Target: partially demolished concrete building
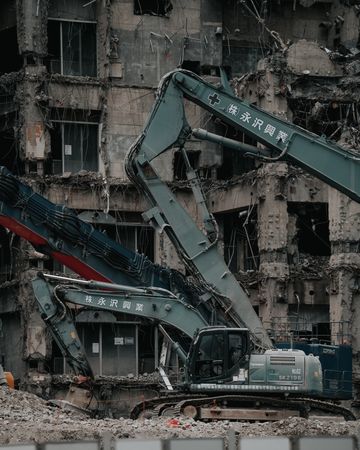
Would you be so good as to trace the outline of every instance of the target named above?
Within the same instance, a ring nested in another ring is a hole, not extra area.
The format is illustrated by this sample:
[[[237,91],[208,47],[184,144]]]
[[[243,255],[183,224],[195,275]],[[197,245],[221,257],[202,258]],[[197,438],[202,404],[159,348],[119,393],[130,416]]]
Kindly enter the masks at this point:
[[[20,176],[38,192],[53,201],[75,209],[79,216],[130,248],[146,254],[156,262],[184,271],[182,264],[165,236],[156,234],[140,217],[147,207],[144,197],[129,183],[124,170],[124,157],[131,144],[140,133],[153,103],[155,89],[162,75],[177,67],[188,69],[217,84],[220,65],[225,67],[238,96],[306,129],[331,138],[346,147],[359,148],[359,91],[360,56],[359,44],[360,4],[353,0],[224,0],[2,0],[0,7],[0,36],[3,50],[0,62],[0,164]],[[229,266],[247,292],[267,328],[279,340],[294,336],[328,342],[352,344],[355,365],[359,362],[360,342],[360,260],[359,256],[360,206],[300,169],[281,162],[264,162],[242,157],[233,150],[193,139],[187,147],[189,159],[202,178],[209,206],[218,221],[221,237],[220,250]],[[67,369],[59,350],[51,340],[37,312],[29,282],[37,269],[67,273],[63,268],[2,227],[0,233],[0,362],[20,380],[42,373],[64,373]],[[98,311],[76,310],[75,314],[80,335],[95,373],[101,375],[135,375],[154,371],[159,356],[159,336],[156,326],[146,321]],[[196,219],[198,212],[190,194],[182,155],[175,150],[162,157],[158,170]],[[187,104],[190,123],[246,143],[253,142],[192,104]]]

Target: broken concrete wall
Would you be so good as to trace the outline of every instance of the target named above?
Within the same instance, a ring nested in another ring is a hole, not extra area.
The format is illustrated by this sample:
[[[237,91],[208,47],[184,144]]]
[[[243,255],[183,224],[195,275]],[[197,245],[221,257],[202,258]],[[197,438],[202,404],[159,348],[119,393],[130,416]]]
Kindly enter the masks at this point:
[[[320,2],[312,1],[288,2],[275,3],[263,2],[258,5],[245,3],[227,2],[224,6],[224,38],[223,47],[225,64],[231,66],[234,76],[255,70],[257,62],[265,56],[268,51],[283,49],[289,45],[303,39],[315,42],[334,51],[340,48],[355,48],[359,38],[359,17],[357,5],[350,3],[336,1],[332,2]]]
[[[349,2],[332,2],[330,11],[329,12],[329,20],[327,24],[328,30],[328,46],[335,49],[340,46],[342,46],[349,49],[357,47],[359,40],[359,27],[360,21],[358,7],[357,3]]]
[[[287,65],[290,71],[299,76],[303,75],[328,76],[340,76],[342,72],[341,68],[334,63],[324,49],[319,46],[316,42],[310,42],[302,39],[290,46],[287,52]]]
[[[173,36],[172,29],[185,27],[186,18],[177,7],[166,16],[154,15],[134,15],[134,1],[115,1],[113,5],[112,29],[119,42],[118,50],[119,60],[123,67],[123,73],[122,84],[133,85],[156,86],[161,76],[170,70],[181,61],[183,48],[183,33]],[[199,32],[200,26],[199,14],[201,10],[195,5],[188,17],[188,30],[191,35]]]
[[[107,143],[108,147],[107,150],[109,159],[111,162],[109,174],[114,177],[118,177],[122,180],[128,179],[125,173],[124,162],[125,156],[136,137],[140,134],[149,112],[154,101],[154,94],[152,90],[147,89],[113,88],[108,104]]]
[[[126,85],[151,86],[156,86],[161,76],[187,61],[193,70],[203,65],[218,66],[221,60],[221,36],[216,41],[214,38],[217,28],[221,28],[222,13],[221,6],[218,2],[199,2],[189,1],[184,5],[174,4],[167,14],[157,14],[155,10],[152,14],[134,14],[134,1],[114,1],[112,5],[112,21],[111,25],[113,39],[116,43],[116,49],[113,49],[113,59],[117,59],[122,66],[122,83]]]
[[[232,68],[234,76],[255,70],[257,62],[274,49],[278,50],[284,48],[291,42],[295,42],[301,39],[318,42],[323,45],[328,45],[328,30],[318,24],[327,21],[330,8],[330,3],[314,2],[308,7],[303,6],[303,2],[298,3],[285,2],[277,3],[262,2],[257,6],[244,3],[228,2],[224,7],[224,61]]]

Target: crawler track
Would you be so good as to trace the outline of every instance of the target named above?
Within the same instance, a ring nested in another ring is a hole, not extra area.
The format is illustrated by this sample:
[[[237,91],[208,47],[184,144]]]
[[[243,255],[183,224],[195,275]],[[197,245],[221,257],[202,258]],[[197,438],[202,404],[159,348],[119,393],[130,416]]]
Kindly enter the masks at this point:
[[[137,404],[133,409],[130,416],[133,419],[137,419],[145,414],[153,416],[171,415],[176,416],[183,414],[186,407],[191,407],[193,411],[205,408],[215,411],[214,420],[220,420],[224,418],[232,420],[239,420],[240,415],[235,412],[233,417],[229,418],[229,414],[222,416],[221,412],[240,410],[244,409],[248,412],[254,410],[254,415],[253,420],[259,420],[259,411],[268,409],[280,411],[284,410],[289,411],[294,411],[294,414],[306,418],[310,416],[308,414],[316,412],[327,415],[342,416],[346,420],[357,420],[352,412],[346,408],[329,402],[307,398],[284,398],[260,396],[248,395],[227,395],[217,396],[195,395],[172,395],[149,399]]]

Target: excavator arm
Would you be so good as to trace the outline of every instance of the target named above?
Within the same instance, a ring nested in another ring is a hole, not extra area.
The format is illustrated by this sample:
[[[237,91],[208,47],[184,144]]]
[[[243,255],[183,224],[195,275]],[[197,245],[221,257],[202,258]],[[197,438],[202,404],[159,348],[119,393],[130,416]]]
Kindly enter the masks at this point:
[[[144,131],[136,143],[137,163],[143,165],[152,160],[172,146],[182,147],[192,132],[186,119],[183,97],[197,104],[225,122],[242,131],[266,147],[268,151],[262,152],[260,148],[247,149],[237,142],[239,151],[267,156],[269,150],[274,152],[274,160],[287,160],[303,168],[331,186],[344,193],[356,202],[360,202],[360,160],[359,156],[337,145],[323,136],[316,135],[254,106],[234,96],[225,80],[225,74],[222,73],[223,86],[217,88],[191,72],[183,70],[175,70],[164,77],[159,86],[157,99]],[[204,133],[201,138],[206,138]],[[217,142],[221,142],[220,136]]]
[[[193,134],[197,137],[223,143],[225,138],[208,133],[203,130],[191,130],[185,114],[184,99],[192,101],[222,120],[257,140],[266,148],[253,147],[228,139],[226,143],[246,155],[258,156],[268,161],[287,160],[304,168],[332,186],[343,192],[356,201],[360,201],[360,178],[359,157],[326,140],[263,111],[234,96],[222,72],[222,87],[215,87],[194,74],[184,70],[174,70],[162,79],[158,89],[156,101],[144,130],[129,151],[126,160],[126,168],[129,178],[145,192],[153,207],[142,216],[161,231],[165,231],[175,246],[184,263],[219,306],[227,315],[230,321],[238,326],[246,326],[250,331],[254,343],[266,348],[272,347],[268,336],[245,293],[229,270],[216,248],[217,232],[215,221],[207,209],[199,181],[194,170],[190,167],[184,147],[188,138]],[[153,161],[164,152],[174,147],[182,150],[187,166],[187,175],[203,220],[203,231],[199,229],[188,213],[179,203],[169,188],[157,175]]]
[[[79,219],[72,210],[62,205],[54,204],[35,192],[15,177],[4,167],[0,167],[0,224],[27,240],[39,251],[62,263],[84,278],[133,286],[145,285],[150,286],[156,286],[169,289],[172,282],[176,282],[180,275],[176,272],[152,263],[146,256],[132,251],[98,231],[90,224]]]
[[[101,282],[80,280],[43,274],[39,274],[32,282],[33,289],[42,319],[45,321],[60,349],[75,373],[87,377],[93,378],[93,373],[76,330],[71,312],[65,304],[69,303],[83,307],[123,313],[151,320],[162,325],[170,325],[192,339],[197,330],[210,326],[207,320],[193,307],[181,300],[172,293],[164,289],[150,288],[146,289]],[[172,342],[179,357],[185,362],[186,354],[178,343]]]

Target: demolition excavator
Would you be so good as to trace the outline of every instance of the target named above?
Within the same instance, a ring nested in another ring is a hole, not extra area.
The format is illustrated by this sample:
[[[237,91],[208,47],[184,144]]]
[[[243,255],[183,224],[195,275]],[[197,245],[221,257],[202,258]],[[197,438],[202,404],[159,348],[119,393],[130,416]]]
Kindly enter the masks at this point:
[[[281,413],[306,415],[313,408],[354,418],[351,412],[327,400],[351,398],[351,352],[345,345],[340,357],[339,347],[312,343],[299,349],[276,349],[247,297],[217,250],[218,231],[216,221],[207,208],[200,181],[187,156],[185,143],[192,137],[219,143],[266,162],[284,160],[298,165],[356,201],[360,201],[360,181],[359,160],[356,154],[259,109],[234,96],[223,72],[221,87],[215,87],[189,71],[177,70],[163,77],[159,86],[155,103],[143,132],[130,149],[126,158],[126,170],[129,177],[147,197],[151,206],[142,217],[159,231],[167,234],[192,277],[192,282],[176,271],[153,264],[144,256],[130,251],[93,228],[91,224],[83,222],[68,208],[52,204],[15,178],[4,167],[0,171],[0,224],[28,240],[39,251],[61,262],[87,280],[76,280],[44,275],[34,279],[33,286],[41,314],[76,373],[91,377],[92,372],[66,307],[66,301],[87,307],[121,312],[147,318],[158,323],[167,339],[173,341],[173,345],[184,365],[183,381],[174,388],[162,370],[167,391],[166,395],[146,401],[132,411],[133,418],[145,410],[159,414],[171,410],[196,418],[263,419],[272,414],[279,418]],[[203,221],[202,230],[198,227],[165,183],[158,177],[154,164],[156,158],[170,148],[180,148],[187,166],[187,176]],[[257,140],[259,147],[251,146],[200,129],[192,130],[185,116],[184,99],[194,102],[221,120]],[[172,337],[173,329],[188,337],[188,346],[182,346]]]

